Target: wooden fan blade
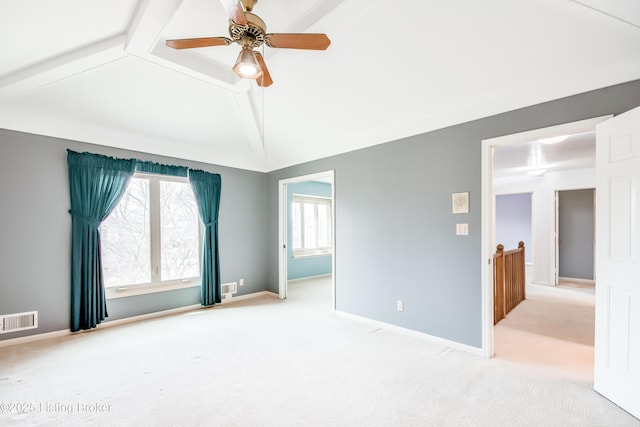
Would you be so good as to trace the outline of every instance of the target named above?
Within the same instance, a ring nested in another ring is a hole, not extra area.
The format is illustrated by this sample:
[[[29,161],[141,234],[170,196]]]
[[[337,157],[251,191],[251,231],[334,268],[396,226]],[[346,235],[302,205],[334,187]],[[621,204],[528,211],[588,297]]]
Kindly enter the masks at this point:
[[[203,47],[217,46],[228,45],[233,41],[225,37],[208,37],[204,38],[198,38],[180,39],[166,40],[166,46],[176,49],[196,48]]]
[[[256,59],[260,66],[263,72],[262,76],[255,80],[259,86],[266,87],[270,86],[273,82],[269,72],[267,68],[263,57],[259,52],[255,52]]]
[[[221,1],[229,19],[235,23],[235,24],[244,26],[248,24],[242,7],[238,0],[221,0]]]
[[[313,34],[283,33],[281,34],[267,34],[265,38],[267,45],[274,48],[306,49],[313,50],[326,50],[331,42],[326,34]]]

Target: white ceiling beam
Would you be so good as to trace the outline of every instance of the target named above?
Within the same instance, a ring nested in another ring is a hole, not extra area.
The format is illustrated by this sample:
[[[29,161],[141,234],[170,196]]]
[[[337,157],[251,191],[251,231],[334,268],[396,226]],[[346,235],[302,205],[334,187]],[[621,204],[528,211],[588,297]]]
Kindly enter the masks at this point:
[[[135,15],[129,27],[126,49],[127,53],[175,71],[224,88],[239,94],[242,90],[235,87],[237,80],[234,73],[228,67],[192,53],[187,50],[178,51],[165,46],[166,40],[161,36],[164,28],[177,12],[184,0],[141,0],[139,4]]]
[[[187,51],[179,51],[166,47],[164,40],[160,40],[150,54],[144,58],[159,65],[164,66],[178,72],[221,87],[237,93],[242,92],[242,89],[237,87],[238,79],[229,66],[207,59]]]
[[[239,110],[244,120],[246,132],[252,149],[254,153],[264,153],[264,128],[262,118],[264,113],[262,103],[258,106],[253,95],[252,82],[245,80],[242,85],[246,89],[236,94],[236,98]]]
[[[82,73],[108,63],[124,58],[126,54],[124,48],[127,39],[124,33],[52,58],[8,75],[0,80],[0,101],[4,101],[19,95],[24,94],[62,80]]]
[[[128,36],[126,47],[126,52],[136,56],[144,57],[149,54],[158,42],[162,31],[168,22],[173,16],[184,0],[141,0],[138,5],[135,15],[130,24],[127,32]]]
[[[181,6],[183,0],[141,0],[137,9],[136,14],[129,27],[126,49],[127,53],[177,72],[220,87],[235,93],[239,110],[244,122],[251,148],[254,152],[259,153],[263,151],[263,135],[260,117],[252,100],[249,82],[239,80],[228,66],[221,64],[185,50],[178,51],[167,47],[164,40],[161,36],[164,28]]]

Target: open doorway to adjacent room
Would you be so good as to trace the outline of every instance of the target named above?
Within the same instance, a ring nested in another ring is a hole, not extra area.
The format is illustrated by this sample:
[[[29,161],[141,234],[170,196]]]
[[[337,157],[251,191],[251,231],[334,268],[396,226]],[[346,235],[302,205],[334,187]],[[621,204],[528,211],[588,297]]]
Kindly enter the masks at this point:
[[[557,241],[556,196],[558,192],[595,187],[595,126],[610,116],[606,116],[492,139],[483,141],[483,246],[484,270],[483,294],[484,298],[483,339],[483,354],[520,362],[549,365],[593,375],[594,334],[595,326],[595,299],[593,293],[557,288]],[[494,326],[493,256],[499,243],[503,244],[506,250],[517,248],[518,241],[525,241],[527,273],[524,299]],[[496,239],[503,238],[506,223],[510,242],[501,242]],[[511,217],[504,218],[506,202]]]
[[[556,192],[556,277],[555,286],[595,293],[595,188],[584,189],[566,190]]]
[[[334,197],[335,191],[334,170],[287,179],[279,181],[279,297],[283,299],[293,299],[316,303],[320,306],[335,310],[335,258],[334,253],[335,231],[335,210]]]

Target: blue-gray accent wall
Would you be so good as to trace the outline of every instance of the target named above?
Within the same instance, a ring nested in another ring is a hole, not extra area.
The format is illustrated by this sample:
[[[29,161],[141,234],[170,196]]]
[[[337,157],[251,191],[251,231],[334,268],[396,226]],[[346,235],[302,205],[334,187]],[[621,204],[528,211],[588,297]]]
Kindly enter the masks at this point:
[[[519,241],[523,241],[525,245],[525,262],[531,262],[533,250],[532,243],[532,193],[520,193],[516,194],[497,195],[495,203],[495,241],[499,244],[503,244],[505,249],[508,250],[517,248]]]
[[[327,183],[311,181],[292,183],[287,185],[287,216],[288,214],[287,249],[288,258],[287,265],[287,276],[288,280],[305,278],[306,277],[318,276],[330,274],[332,269],[332,259],[331,255],[319,256],[300,258],[293,258],[292,231],[292,198],[293,194],[325,197],[331,197],[331,184]]]
[[[222,174],[222,194],[220,220],[221,273],[223,282],[245,279],[242,294],[266,290],[278,293],[278,180],[334,169],[336,308],[341,311],[403,327],[474,347],[481,348],[481,270],[482,256],[480,235],[481,217],[481,140],[599,116],[624,112],[640,105],[640,81],[634,81],[429,132],[411,137],[278,170],[266,174],[146,154],[0,129],[0,314],[34,310],[40,311],[40,329],[1,335],[0,340],[68,328],[70,227],[66,148],[198,168]],[[108,301],[110,320],[198,303],[197,288]],[[451,214],[451,193],[470,192],[469,214]],[[455,236],[455,224],[469,223],[469,236]],[[397,299],[404,300],[404,312],[396,311]]]
[[[219,217],[220,268],[222,283],[245,278],[245,285],[239,289],[238,295],[266,290],[266,230],[268,226],[264,214],[266,207],[266,175],[262,173],[212,165],[36,135],[0,129],[0,314],[6,314],[37,310],[39,314],[39,328],[0,335],[0,341],[29,335],[69,329],[70,290],[71,219],[68,211],[70,207],[66,155],[67,148],[80,152],[86,151],[124,158],[135,158],[173,165],[187,166],[220,174],[222,179],[221,203]],[[184,289],[107,300],[108,321],[192,305],[199,304],[200,290],[196,287]]]
[[[594,280],[594,261],[595,217],[594,189],[583,189],[581,190],[558,191],[559,212],[558,217],[559,224],[558,228],[559,232],[559,276],[565,278]]]
[[[336,310],[414,330],[474,347],[480,348],[482,339],[481,293],[482,285],[481,269],[482,257],[480,232],[481,222],[481,141],[486,139],[611,114],[618,114],[640,105],[640,81],[635,81],[477,120],[387,143],[270,172],[268,176],[269,254],[269,289],[277,293],[278,263],[277,258],[278,180],[330,170],[335,170],[335,254]],[[467,191],[470,195],[470,213],[453,215],[451,211],[451,193]],[[455,236],[455,224],[464,222],[469,224],[469,236]],[[404,300],[404,312],[396,311],[396,300]]]

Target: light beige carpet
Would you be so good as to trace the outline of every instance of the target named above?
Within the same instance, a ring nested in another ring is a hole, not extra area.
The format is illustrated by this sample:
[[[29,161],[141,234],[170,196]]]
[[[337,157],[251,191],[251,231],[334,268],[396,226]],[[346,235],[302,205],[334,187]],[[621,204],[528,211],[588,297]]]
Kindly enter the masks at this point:
[[[0,349],[0,400],[5,405],[0,413],[0,426],[37,426],[353,426],[640,426],[640,422],[594,392],[590,380],[582,375],[547,366],[496,359],[484,359],[410,336],[331,315],[329,308],[331,291],[327,280],[292,283],[287,301],[264,297],[180,315],[109,328],[88,333]],[[10,409],[5,403],[32,405],[33,411],[21,413]]]
[[[528,285],[526,293],[526,299],[522,302],[494,327],[494,349],[495,357],[514,361],[551,366],[585,375],[592,379],[593,375],[595,308],[593,294],[572,290],[533,285]]]

